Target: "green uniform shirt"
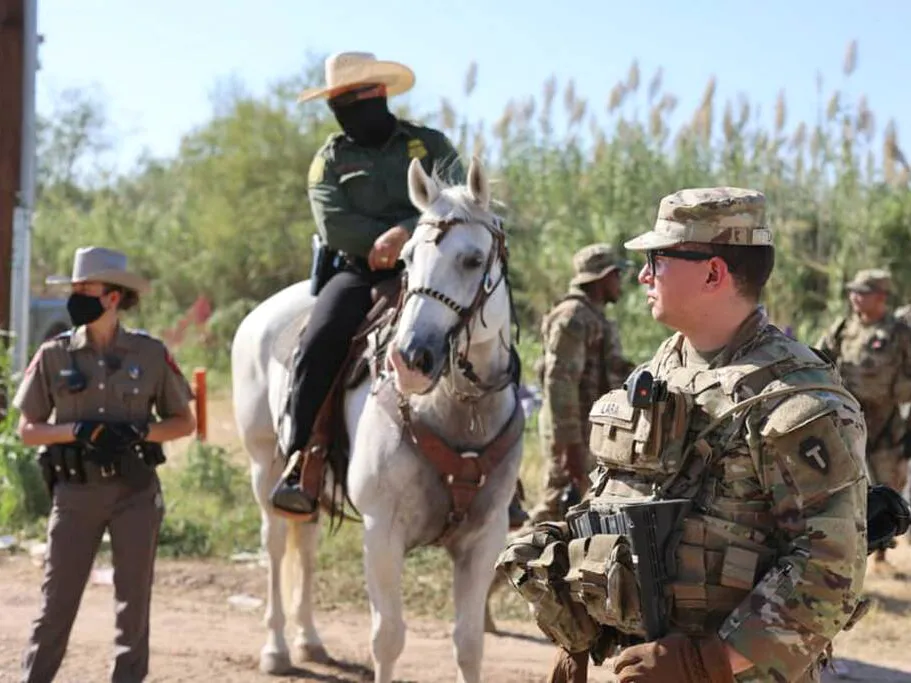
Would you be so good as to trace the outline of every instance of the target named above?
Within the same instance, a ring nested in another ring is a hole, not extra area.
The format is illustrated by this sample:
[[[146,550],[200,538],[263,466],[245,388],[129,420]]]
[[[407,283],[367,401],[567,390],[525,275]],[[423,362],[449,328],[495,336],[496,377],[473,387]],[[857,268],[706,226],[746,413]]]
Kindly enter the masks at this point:
[[[442,177],[451,183],[464,183],[465,171],[453,146],[442,132],[400,120],[390,140],[382,148],[369,148],[358,145],[341,133],[333,134],[316,154],[310,168],[308,182],[311,207],[318,231],[330,248],[343,251],[350,255],[366,258],[377,238],[390,228],[399,225],[412,232],[420,215],[408,198],[407,171],[412,158],[419,158],[428,174],[435,168]]]

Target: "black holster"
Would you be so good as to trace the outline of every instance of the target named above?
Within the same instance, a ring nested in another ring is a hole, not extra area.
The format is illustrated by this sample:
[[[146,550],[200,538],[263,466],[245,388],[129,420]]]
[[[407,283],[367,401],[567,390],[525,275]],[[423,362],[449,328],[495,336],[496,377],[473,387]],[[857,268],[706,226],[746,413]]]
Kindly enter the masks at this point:
[[[312,260],[310,278],[310,291],[312,296],[317,296],[325,285],[338,270],[338,252],[329,248],[327,244],[323,242],[319,234],[314,234],[312,241]]]

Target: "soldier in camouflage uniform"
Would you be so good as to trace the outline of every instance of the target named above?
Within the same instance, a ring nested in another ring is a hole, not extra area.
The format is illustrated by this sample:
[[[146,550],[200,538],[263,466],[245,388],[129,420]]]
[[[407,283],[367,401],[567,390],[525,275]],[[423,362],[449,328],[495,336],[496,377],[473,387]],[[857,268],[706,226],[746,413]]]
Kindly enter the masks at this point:
[[[628,263],[617,258],[612,247],[606,244],[591,244],[578,251],[573,258],[574,274],[567,293],[542,320],[543,359],[541,374],[543,398],[539,421],[542,452],[549,457],[542,500],[530,513],[533,522],[559,519],[562,515],[560,501],[566,487],[572,483],[581,495],[588,490],[591,465],[588,450],[588,412],[597,398],[609,390],[620,386],[633,365],[624,359],[618,327],[604,316],[604,305],[618,301],[621,294],[621,273]]]
[[[326,86],[305,90],[298,98],[301,102],[325,98],[343,132],[332,134],[314,157],[308,176],[310,205],[319,235],[330,250],[338,252],[339,269],[321,289],[302,338],[292,373],[292,387],[289,414],[292,423],[287,443],[283,443],[286,468],[270,499],[278,514],[305,522],[315,518],[324,462],[318,454],[305,458],[301,450],[306,446],[316,417],[348,352],[350,342],[372,306],[372,288],[380,282],[400,275],[399,253],[416,226],[419,213],[408,197],[407,172],[412,158],[419,158],[427,172],[435,171],[449,183],[464,183],[465,170],[452,143],[439,131],[396,118],[388,109],[387,98],[408,91],[415,81],[412,70],[397,62],[379,61],[371,53],[349,52],[330,56],[326,62]],[[510,507],[511,526],[518,527],[527,516],[515,497]]]
[[[911,328],[888,310],[888,298],[892,291],[891,273],[882,269],[860,270],[847,286],[852,314],[836,321],[820,338],[816,346],[833,359],[847,387],[858,399],[864,411],[868,434],[866,456],[870,475],[875,483],[887,485],[902,494],[907,480],[907,465],[905,440],[908,435],[908,427],[899,410],[899,405],[911,401]],[[874,571],[890,571],[885,559],[885,550],[877,550],[873,558]]]
[[[626,244],[627,249],[644,251],[648,262],[639,274],[654,319],[677,331],[627,380],[629,387],[603,395],[592,408],[590,447],[599,464],[589,495],[559,523],[544,523],[507,545],[497,564],[531,605],[540,628],[560,647],[549,681],[586,681],[589,657],[608,666],[620,683],[684,682],[701,683],[819,681],[820,665],[834,636],[857,617],[866,559],[867,478],[864,465],[866,430],[861,409],[827,360],[771,325],[759,300],[774,263],[771,229],[765,223],[765,197],[755,190],[721,187],[683,190],[662,199],[654,229]],[[678,510],[672,524],[629,524],[632,511]],[[634,562],[630,539],[653,533],[668,538],[667,545],[638,544]],[[667,562],[670,579],[646,585],[643,572]],[[649,627],[648,615],[659,615],[658,628]]]

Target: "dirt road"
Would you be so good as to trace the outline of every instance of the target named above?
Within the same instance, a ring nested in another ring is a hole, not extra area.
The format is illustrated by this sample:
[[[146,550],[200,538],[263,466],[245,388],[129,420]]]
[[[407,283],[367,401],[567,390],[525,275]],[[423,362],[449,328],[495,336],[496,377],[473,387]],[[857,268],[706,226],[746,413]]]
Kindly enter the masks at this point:
[[[152,613],[152,672],[147,681],[239,683],[243,681],[292,680],[339,682],[372,681],[368,642],[367,606],[361,612],[323,612],[316,618],[325,644],[334,662],[327,665],[305,664],[288,675],[277,679],[258,673],[258,653],[263,641],[262,607],[238,608],[227,603],[232,594],[264,598],[265,580],[262,567],[215,562],[160,561]],[[869,586],[878,606],[853,632],[842,634],[836,642],[840,663],[850,677],[827,676],[830,681],[843,680],[892,682],[911,681],[911,584],[907,581],[870,579]],[[0,555],[0,683],[16,682],[16,671],[30,622],[39,606],[41,570],[27,555]],[[113,633],[112,587],[90,583],[86,590],[64,665],[58,680],[62,683],[94,683],[105,680]],[[531,622],[499,622],[506,635],[486,637],[484,680],[510,683],[543,681],[554,649],[537,634]],[[397,681],[453,681],[455,674],[448,623],[429,619],[409,619],[406,647],[397,672]],[[911,549],[906,545],[899,549],[901,566],[911,571]],[[610,681],[606,672],[594,667],[590,681]]]
[[[274,679],[258,672],[258,655],[266,634],[261,622],[266,584],[265,570],[256,563],[238,564],[225,561],[159,561],[152,610],[152,653],[150,682],[234,683],[279,680],[298,680],[342,683],[372,681],[367,605],[318,613],[315,621],[333,662],[327,665],[304,664],[288,675]],[[843,675],[827,674],[827,681],[911,682],[911,580],[869,576],[865,587],[876,603],[870,614],[852,631],[836,638],[837,663]],[[26,555],[0,551],[0,683],[18,681],[19,658],[40,602],[41,569]],[[87,586],[58,683],[97,683],[105,681],[114,632],[112,587],[104,582]],[[544,681],[554,650],[530,621],[497,621],[505,635],[486,637],[483,680],[510,683]],[[406,616],[408,628],[405,650],[397,668],[397,681],[455,681],[450,622]],[[214,443],[237,444],[227,400],[211,401],[209,436]],[[911,547],[905,541],[890,555],[897,566],[911,576]],[[243,596],[254,605],[240,608],[227,602],[231,596]],[[610,681],[603,668],[592,668],[590,681]],[[324,576],[330,571],[326,566],[318,568]]]

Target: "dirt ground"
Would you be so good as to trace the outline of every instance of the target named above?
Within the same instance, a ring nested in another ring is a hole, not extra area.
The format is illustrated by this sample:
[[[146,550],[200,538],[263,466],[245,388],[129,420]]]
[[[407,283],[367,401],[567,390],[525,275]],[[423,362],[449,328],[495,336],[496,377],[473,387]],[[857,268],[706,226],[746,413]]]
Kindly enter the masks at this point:
[[[227,598],[238,595],[265,599],[265,570],[254,562],[245,564],[222,561],[159,561],[152,609],[150,681],[238,683],[242,681],[292,680],[339,682],[372,681],[368,609],[320,612],[316,622],[332,661],[325,665],[301,663],[292,652],[292,660],[300,666],[284,677],[270,677],[258,672],[258,657],[265,635],[262,604],[247,606],[230,604]],[[866,587],[876,606],[853,631],[841,634],[836,640],[837,672],[828,672],[826,681],[911,682],[911,579],[869,576]],[[28,554],[0,551],[0,683],[16,682],[21,652],[40,604],[41,568]],[[87,587],[61,672],[56,680],[62,683],[94,683],[106,680],[114,632],[113,589],[102,580]],[[498,623],[504,635],[486,636],[483,680],[510,683],[544,681],[554,650],[530,621]],[[397,668],[397,681],[455,681],[450,623],[438,620],[409,618],[405,650]],[[209,430],[214,442],[235,438],[227,405],[215,406]],[[889,555],[896,567],[911,576],[911,546],[905,540]],[[591,681],[610,681],[608,673],[602,668],[592,668]]]

